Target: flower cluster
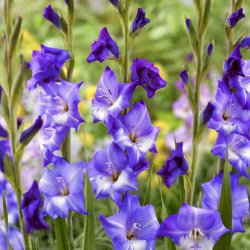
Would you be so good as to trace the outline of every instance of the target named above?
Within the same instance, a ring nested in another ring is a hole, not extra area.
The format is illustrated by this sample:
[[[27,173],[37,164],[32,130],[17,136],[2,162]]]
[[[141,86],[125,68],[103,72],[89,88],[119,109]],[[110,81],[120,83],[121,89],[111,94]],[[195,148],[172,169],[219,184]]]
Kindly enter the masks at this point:
[[[9,244],[11,244],[12,248],[15,249],[20,250],[24,249],[24,245],[23,238],[21,232],[17,229],[16,225],[18,220],[18,213],[16,196],[15,196],[13,188],[11,186],[4,177],[4,176],[1,171],[0,174],[0,241],[1,249],[5,250],[9,249]],[[8,225],[5,225],[3,202],[3,195],[5,199],[8,212],[7,217],[8,215]],[[8,228],[8,232],[6,232],[6,227]]]
[[[32,72],[32,77],[28,82],[28,89],[35,89],[38,85],[41,87],[38,96],[39,109],[44,123],[40,132],[39,145],[44,158],[44,167],[55,160],[54,152],[60,149],[61,144],[71,128],[77,129],[80,123],[84,121],[79,113],[78,106],[80,101],[79,92],[82,82],[78,83],[79,84],[72,83],[60,78],[60,74],[62,70],[62,67],[66,61],[70,58],[69,53],[65,50],[47,47],[43,45],[41,47],[41,51],[34,51],[29,66]]]
[[[60,156],[60,151],[63,142],[72,128],[77,130],[80,124],[84,121],[80,115],[78,105],[80,102],[79,90],[83,83],[71,83],[63,78],[64,72],[62,68],[66,61],[70,59],[69,51],[56,48],[53,48],[41,45],[41,51],[33,51],[31,62],[27,64],[32,73],[32,77],[28,82],[28,86],[29,90],[38,89],[38,93],[37,97],[41,123],[40,122],[39,146],[43,156],[45,171],[39,182],[34,181],[28,192],[25,193],[21,205],[26,226],[27,234],[34,230],[48,229],[48,224],[43,220],[43,216],[48,215],[54,219],[58,217],[67,217],[70,211],[86,214],[84,207],[83,186],[84,186],[83,175],[83,162],[70,164]],[[59,21],[59,17],[49,5],[45,10],[44,17],[60,28]],[[52,163],[53,165],[52,169],[46,166]],[[41,193],[44,198],[44,203],[40,198]],[[39,212],[41,207],[43,207],[43,213]]]
[[[212,150],[213,155],[214,154],[225,160],[227,156],[229,162],[237,171],[240,175],[248,177],[247,170],[250,164],[250,142],[249,138],[250,120],[250,108],[248,104],[250,97],[248,90],[250,82],[250,74],[248,65],[250,61],[246,60],[242,60],[240,49],[240,45],[237,45],[236,47],[224,64],[224,74],[222,80],[219,81],[218,89],[215,98],[212,102],[214,106],[214,109],[212,113],[211,118],[208,123],[208,127],[217,131],[219,135]]]
[[[131,100],[137,86],[141,86],[146,90],[148,98],[152,98],[157,90],[166,86],[166,82],[161,77],[158,69],[150,62],[145,59],[135,58],[131,67],[131,77],[123,74],[123,79],[128,79],[128,82],[123,83],[119,83],[115,74],[108,66],[104,71],[98,84],[96,92],[92,103],[93,107],[92,113],[94,122],[102,121],[107,126],[108,132],[113,138],[113,142],[105,148],[95,153],[92,161],[86,165],[89,178],[97,198],[107,197],[115,201],[120,210],[120,212],[108,218],[100,217],[101,222],[108,236],[112,238],[114,249],[153,249],[157,230],[159,225],[155,215],[154,209],[151,205],[140,207],[137,196],[130,195],[129,191],[137,191],[137,175],[144,170],[149,168],[149,164],[146,158],[147,152],[157,153],[155,142],[160,129],[152,125],[150,117],[146,106],[143,101],[135,102],[131,107]],[[118,61],[122,68],[122,72],[126,74],[125,63],[121,57],[119,48],[114,40],[109,34],[107,28],[103,28],[100,33],[98,40],[93,43],[91,47],[92,51],[86,60],[90,63],[96,61],[102,62],[107,59]],[[149,21],[146,17],[145,12],[140,7],[133,22],[130,36],[134,38]],[[118,8],[118,1],[110,1],[114,6]]]

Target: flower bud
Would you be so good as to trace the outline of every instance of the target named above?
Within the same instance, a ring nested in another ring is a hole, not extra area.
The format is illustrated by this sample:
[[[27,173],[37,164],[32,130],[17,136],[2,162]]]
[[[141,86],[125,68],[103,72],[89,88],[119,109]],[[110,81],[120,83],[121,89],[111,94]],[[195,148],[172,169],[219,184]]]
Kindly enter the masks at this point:
[[[30,142],[41,128],[42,128],[43,124],[43,120],[41,116],[38,116],[38,117],[34,123],[29,128],[22,132],[22,133],[20,137],[20,142],[24,148]]]
[[[184,84],[188,84],[189,82],[189,76],[187,72],[187,70],[184,70],[180,72],[180,77]]]
[[[242,40],[241,45],[241,47],[246,49],[250,49],[250,37],[246,37]]]
[[[44,12],[43,17],[49,21],[53,24],[59,29],[60,29],[60,17],[54,10],[51,5],[48,5],[44,10]]]
[[[120,0],[109,0],[113,6],[114,5],[116,7],[118,7],[119,1]]]
[[[234,28],[241,19],[245,17],[245,14],[243,12],[243,8],[238,9],[236,12],[235,12],[231,14],[231,15],[227,20],[227,22],[230,28]]]
[[[211,118],[215,109],[215,105],[211,102],[209,102],[203,113],[203,124],[207,124]]]

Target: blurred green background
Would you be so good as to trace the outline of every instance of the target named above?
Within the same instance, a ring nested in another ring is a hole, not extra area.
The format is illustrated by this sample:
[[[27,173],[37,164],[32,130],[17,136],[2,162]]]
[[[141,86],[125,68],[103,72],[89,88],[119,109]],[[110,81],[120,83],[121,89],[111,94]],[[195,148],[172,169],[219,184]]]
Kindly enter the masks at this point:
[[[153,99],[146,101],[154,124],[161,126],[161,132],[157,144],[159,153],[155,159],[151,156],[154,165],[159,169],[170,151],[166,147],[166,134],[181,126],[181,121],[172,115],[172,103],[178,98],[179,94],[174,84],[179,78],[179,72],[185,68],[189,69],[190,74],[194,76],[194,62],[189,60],[191,51],[185,29],[185,16],[191,18],[195,23],[196,13],[192,0],[135,0],[131,12],[131,22],[135,16],[138,7],[142,7],[151,21],[143,30],[135,42],[131,55],[131,59],[138,57],[148,59],[157,65],[160,69],[162,77],[167,80],[168,84],[166,88],[159,91]],[[73,48],[76,61],[74,75],[74,82],[85,81],[81,94],[83,99],[81,110],[86,123],[81,129],[79,134],[83,147],[82,153],[87,161],[91,158],[95,147],[105,144],[106,130],[102,124],[92,124],[91,109],[91,100],[100,77],[107,64],[114,70],[121,81],[119,69],[114,62],[108,61],[101,64],[97,62],[89,64],[85,61],[90,51],[90,44],[98,38],[101,27],[107,27],[111,35],[115,39],[122,50],[123,42],[122,30],[115,8],[106,0],[75,0],[76,11],[74,27],[74,44]],[[23,30],[19,50],[24,56],[25,60],[29,61],[33,50],[39,50],[41,44],[53,47],[63,48],[62,36],[54,26],[42,17],[43,9],[49,4],[62,15],[66,15],[66,7],[63,0],[16,0],[14,6],[14,16],[23,16]],[[230,8],[231,0],[213,0],[212,14],[205,42],[205,47],[212,40],[215,44],[214,56],[212,60],[210,73],[207,81],[212,91],[222,73],[223,65],[227,51],[227,45],[224,31],[226,16]],[[202,163],[202,169],[199,174],[198,181],[208,181],[213,174],[216,167],[215,158],[209,152],[215,137],[212,135],[204,140],[207,147]],[[246,18],[241,20],[236,30],[236,37],[242,34],[250,34],[250,4],[247,0],[244,10]],[[170,213],[175,213],[178,206],[178,190],[175,186],[170,192],[164,192],[166,203]],[[235,237],[233,250],[245,249],[249,249],[250,241],[250,234],[249,229],[243,238],[241,234]],[[97,239],[97,249],[110,249],[110,240],[106,239],[97,219],[96,231]],[[156,176],[152,181],[152,188],[158,192],[152,192],[152,201],[159,216],[161,207],[159,198],[158,181]],[[36,234],[41,240],[42,249],[53,245],[53,232]],[[75,215],[75,224],[76,248],[81,244],[82,217]],[[97,201],[95,206],[97,214],[105,212],[105,205],[103,201]],[[136,100],[147,99],[144,91],[136,90]],[[145,193],[147,186],[145,181],[140,183],[139,189],[140,193]],[[0,25],[0,35],[4,34],[2,19]],[[3,69],[0,67],[0,82],[3,81]],[[160,250],[163,243],[159,239],[158,244]],[[250,59],[250,52],[246,52],[246,58]],[[146,173],[139,178],[145,178],[150,173]],[[1,5],[0,13],[3,13]],[[1,42],[0,49],[3,50]]]

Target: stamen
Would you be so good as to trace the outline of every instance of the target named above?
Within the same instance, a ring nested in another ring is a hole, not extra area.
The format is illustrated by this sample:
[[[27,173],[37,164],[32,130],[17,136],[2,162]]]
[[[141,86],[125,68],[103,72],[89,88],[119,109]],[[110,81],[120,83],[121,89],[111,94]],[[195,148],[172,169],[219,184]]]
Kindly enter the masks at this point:
[[[60,194],[63,196],[67,196],[69,193],[67,186],[63,178],[59,176],[60,177],[56,177],[56,180],[58,183],[60,191]]]
[[[111,173],[111,178],[112,182],[116,182],[117,181],[119,177],[119,173],[115,167],[112,162],[106,162],[107,167],[108,165],[107,170],[110,175]]]
[[[193,228],[189,235],[190,239],[191,238],[195,241],[199,241],[205,237],[205,236],[199,228]]]
[[[132,227],[131,228],[128,232],[127,234],[127,238],[128,240],[132,240],[133,238],[137,236],[137,231],[141,231],[141,224],[137,223],[133,223]]]
[[[137,139],[137,137],[135,133],[136,132],[132,132],[129,136],[130,140],[135,143],[136,143]]]

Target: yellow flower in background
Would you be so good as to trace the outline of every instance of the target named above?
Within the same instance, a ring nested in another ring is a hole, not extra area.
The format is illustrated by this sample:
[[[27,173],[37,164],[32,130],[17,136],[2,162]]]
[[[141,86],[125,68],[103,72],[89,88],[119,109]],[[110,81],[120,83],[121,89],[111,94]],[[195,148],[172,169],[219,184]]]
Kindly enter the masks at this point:
[[[218,135],[218,134],[215,130],[209,129],[208,132],[207,136],[209,140],[212,144],[214,144]]]
[[[94,99],[94,95],[96,91],[96,86],[91,84],[87,84],[89,85],[86,85],[83,91],[84,98],[88,99],[86,100],[90,100]]]
[[[160,127],[160,129],[159,136],[163,134],[164,134],[164,137],[166,133],[169,132],[169,128],[170,129],[168,124],[167,121],[158,119],[159,120],[154,121],[154,126]]]
[[[19,104],[17,107],[17,117],[19,117],[23,118],[25,115],[25,110],[23,106],[24,105]]]
[[[83,146],[89,148],[91,148],[93,146],[94,142],[94,138],[92,134],[88,132],[82,131],[78,133],[78,135],[80,142],[82,145]]]
[[[33,35],[28,31],[24,29],[22,30],[21,39],[21,45],[20,45],[22,53],[26,56],[30,57],[34,49],[35,50],[40,50],[40,45],[39,41],[37,41]]]
[[[155,63],[155,67],[157,67],[159,69],[160,75],[165,81],[167,78],[167,73],[164,67],[164,66],[159,63]]]

